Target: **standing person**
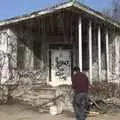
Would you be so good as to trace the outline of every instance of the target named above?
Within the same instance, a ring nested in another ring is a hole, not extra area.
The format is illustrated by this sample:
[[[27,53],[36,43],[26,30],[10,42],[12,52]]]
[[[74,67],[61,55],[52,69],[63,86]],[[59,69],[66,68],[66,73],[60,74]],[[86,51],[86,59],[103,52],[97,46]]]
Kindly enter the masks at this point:
[[[76,66],[76,68],[75,66],[73,70],[72,81],[72,87],[74,91],[73,104],[74,109],[75,111],[76,119],[79,120],[85,120],[87,116],[88,110],[88,87],[89,85],[88,78],[84,73],[80,72],[80,68]]]

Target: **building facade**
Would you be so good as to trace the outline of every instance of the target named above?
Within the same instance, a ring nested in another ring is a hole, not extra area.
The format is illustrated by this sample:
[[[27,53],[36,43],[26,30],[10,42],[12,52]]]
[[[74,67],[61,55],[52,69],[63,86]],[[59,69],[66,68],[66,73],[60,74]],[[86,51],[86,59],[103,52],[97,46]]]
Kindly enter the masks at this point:
[[[81,71],[85,72],[89,78],[91,84],[95,81],[103,81],[103,80],[119,82],[120,58],[119,52],[120,50],[120,25],[116,22],[106,17],[100,13],[76,1],[77,2],[68,2],[57,5],[50,8],[21,16],[3,21],[0,22],[0,69],[1,84],[11,83],[16,85],[16,81],[26,81],[28,78],[30,83],[46,83],[50,85],[55,86],[65,84],[71,84],[71,80],[72,68],[77,65],[79,66]]]

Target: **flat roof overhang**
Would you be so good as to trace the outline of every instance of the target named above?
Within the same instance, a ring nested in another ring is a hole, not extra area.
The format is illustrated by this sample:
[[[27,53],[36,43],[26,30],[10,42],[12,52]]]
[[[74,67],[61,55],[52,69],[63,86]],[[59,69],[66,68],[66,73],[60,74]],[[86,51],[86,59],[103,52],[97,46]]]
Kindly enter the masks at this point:
[[[94,10],[76,1],[77,2],[68,2],[62,3],[58,5],[56,5],[52,7],[45,9],[44,9],[40,11],[35,12],[28,14],[24,14],[26,15],[16,17],[9,19],[1,21],[0,22],[0,27],[12,24],[19,22],[24,21],[38,17],[49,14],[60,11],[64,9],[68,9],[71,8],[69,9],[75,8],[79,10],[77,11],[82,11],[101,20],[102,21],[112,25],[115,27],[120,28],[120,24],[115,21],[114,21],[109,18],[105,16],[101,13]]]

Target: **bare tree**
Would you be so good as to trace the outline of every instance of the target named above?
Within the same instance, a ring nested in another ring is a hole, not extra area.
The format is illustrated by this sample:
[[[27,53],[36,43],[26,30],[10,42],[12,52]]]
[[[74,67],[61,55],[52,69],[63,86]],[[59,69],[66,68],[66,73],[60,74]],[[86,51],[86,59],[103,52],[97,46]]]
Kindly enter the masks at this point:
[[[114,20],[119,21],[120,21],[120,0],[112,0],[112,4],[111,7],[104,9],[103,12],[106,16],[112,17]]]

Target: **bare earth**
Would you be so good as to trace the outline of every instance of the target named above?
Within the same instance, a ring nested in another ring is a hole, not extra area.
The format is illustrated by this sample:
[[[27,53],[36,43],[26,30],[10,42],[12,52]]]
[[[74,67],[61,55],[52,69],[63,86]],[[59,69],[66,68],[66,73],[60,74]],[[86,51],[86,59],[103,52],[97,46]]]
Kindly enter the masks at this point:
[[[18,105],[1,105],[0,108],[0,120],[75,120],[75,118],[64,114],[65,115],[52,116],[49,114],[43,114],[33,111],[29,109],[24,106]],[[120,113],[115,113],[117,114],[113,113],[115,114],[103,115],[98,115],[95,117],[88,117],[88,119],[86,120],[120,120]]]

